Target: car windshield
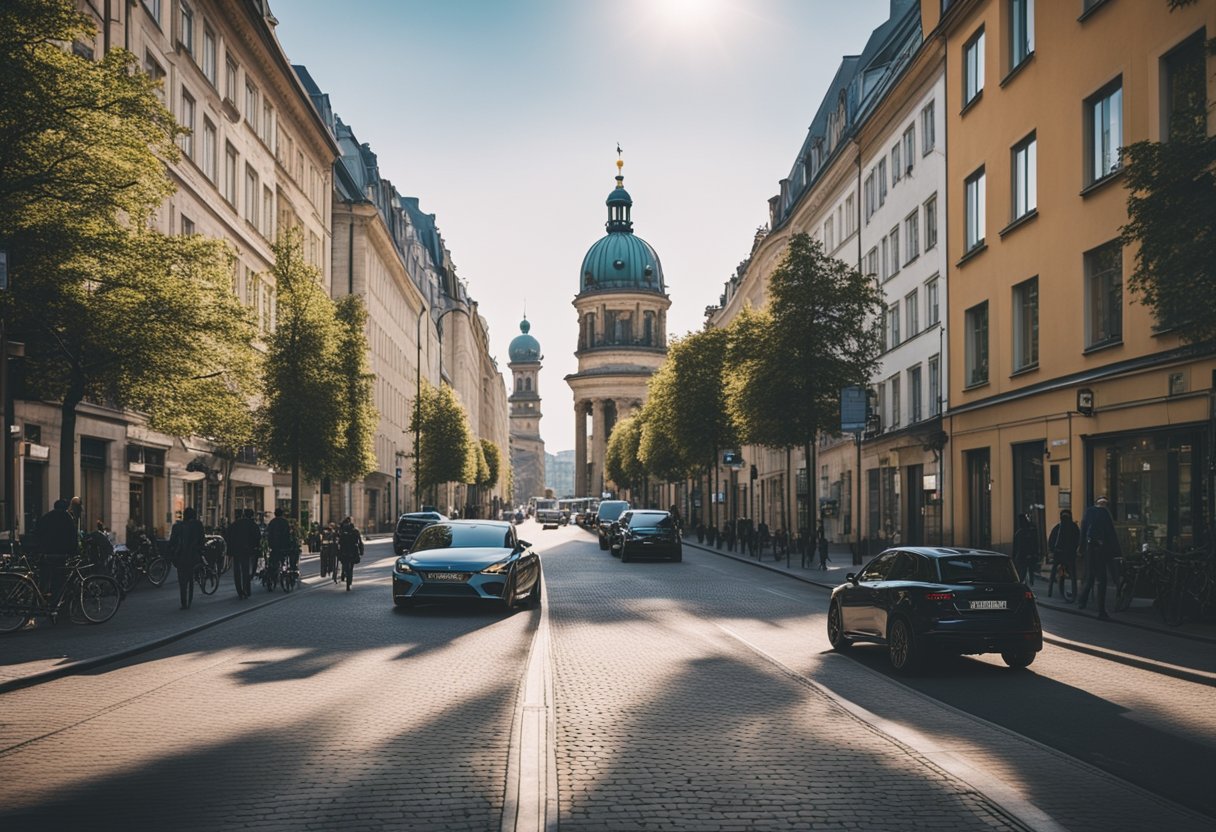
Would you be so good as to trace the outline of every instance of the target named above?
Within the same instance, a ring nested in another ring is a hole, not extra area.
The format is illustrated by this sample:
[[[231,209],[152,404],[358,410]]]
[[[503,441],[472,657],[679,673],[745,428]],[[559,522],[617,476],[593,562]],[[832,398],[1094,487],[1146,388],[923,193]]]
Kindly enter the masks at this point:
[[[479,524],[463,525],[437,524],[425,528],[420,534],[411,551],[417,552],[423,550],[453,548],[511,548],[512,544],[510,529],[505,529],[499,525]]]
[[[642,512],[633,514],[629,521],[629,526],[634,529],[647,528],[667,528],[671,527],[672,523],[670,515],[666,512]]]
[[[993,555],[959,555],[950,557],[937,559],[943,583],[1016,583],[1018,578],[1011,559],[1005,556]]]
[[[628,502],[618,501],[600,503],[598,519],[603,520],[616,520],[629,506]]]

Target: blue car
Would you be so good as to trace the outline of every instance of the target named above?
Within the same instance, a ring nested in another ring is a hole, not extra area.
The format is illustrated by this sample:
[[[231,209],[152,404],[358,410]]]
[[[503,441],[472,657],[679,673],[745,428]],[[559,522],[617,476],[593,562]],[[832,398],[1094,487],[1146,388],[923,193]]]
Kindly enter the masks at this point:
[[[533,607],[540,605],[541,585],[541,568],[539,556],[532,550],[530,543],[517,537],[515,526],[508,522],[484,520],[445,520],[428,526],[420,531],[410,551],[397,559],[393,572],[392,588],[394,603],[399,607],[409,607],[421,603],[459,600],[492,602],[509,611],[518,605]]]

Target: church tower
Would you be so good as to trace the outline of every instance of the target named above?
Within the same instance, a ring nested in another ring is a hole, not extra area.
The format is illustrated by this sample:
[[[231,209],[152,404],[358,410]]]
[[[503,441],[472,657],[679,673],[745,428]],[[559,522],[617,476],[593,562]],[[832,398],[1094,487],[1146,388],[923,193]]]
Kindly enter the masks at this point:
[[[516,505],[524,503],[531,497],[543,495],[545,484],[545,458],[544,443],[540,433],[539,424],[542,417],[539,392],[539,374],[542,358],[540,344],[530,333],[530,323],[525,317],[520,324],[520,334],[513,339],[509,347],[509,367],[513,377],[513,390],[508,399],[510,414],[510,455],[513,474],[514,501]]]

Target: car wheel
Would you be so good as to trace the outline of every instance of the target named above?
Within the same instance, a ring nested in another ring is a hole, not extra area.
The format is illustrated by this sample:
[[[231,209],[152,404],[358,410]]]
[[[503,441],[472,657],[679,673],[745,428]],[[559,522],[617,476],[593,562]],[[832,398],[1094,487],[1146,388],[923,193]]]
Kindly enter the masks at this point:
[[[530,609],[539,609],[541,605],[541,584],[539,576],[525,601],[525,605]]]
[[[852,646],[852,641],[844,635],[842,612],[840,602],[835,600],[830,603],[827,624],[827,631],[830,644],[834,650],[843,651]]]
[[[915,634],[908,620],[902,616],[892,622],[888,635],[888,645],[890,662],[895,670],[902,673],[914,673],[918,668],[922,660],[921,649],[917,642]]]
[[[606,550],[610,549],[608,541],[601,537],[599,539],[599,548],[602,550]]]
[[[1009,668],[1017,670],[1026,668],[1034,661],[1037,654],[1036,651],[1028,650],[1011,650],[1002,652],[1002,658]]]

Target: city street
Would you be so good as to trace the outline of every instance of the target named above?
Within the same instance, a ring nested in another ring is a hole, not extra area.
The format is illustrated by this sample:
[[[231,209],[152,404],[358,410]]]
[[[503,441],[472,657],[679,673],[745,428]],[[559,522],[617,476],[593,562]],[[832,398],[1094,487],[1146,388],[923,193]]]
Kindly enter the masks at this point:
[[[306,587],[272,604],[243,612],[225,579],[218,595],[185,614],[172,607],[167,589],[134,592],[110,625],[34,630],[1,641],[8,681],[52,667],[51,652],[82,662],[85,653],[45,648],[140,620],[147,640],[229,616],[213,626],[119,661],[0,694],[0,775],[7,784],[0,827],[57,829],[85,821],[93,829],[563,829],[567,830],[936,829],[1201,830],[1216,824],[1216,800],[1208,782],[1216,764],[1216,725],[1209,645],[1124,627],[1122,653],[1152,656],[1152,640],[1166,640],[1174,671],[1191,651],[1190,673],[1161,672],[1049,643],[1028,672],[1009,672],[996,656],[945,662],[910,680],[892,677],[882,649],[859,647],[846,656],[830,651],[824,630],[827,590],[687,545],[683,563],[620,563],[579,528],[543,531],[530,521],[519,530],[543,556],[547,596],[540,612],[438,606],[398,612],[389,599],[389,542],[370,543],[352,592],[316,578],[315,561],[305,561]],[[1082,642],[1089,619],[1045,613],[1047,635]],[[128,635],[94,649],[93,658],[140,642]]]

